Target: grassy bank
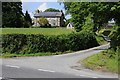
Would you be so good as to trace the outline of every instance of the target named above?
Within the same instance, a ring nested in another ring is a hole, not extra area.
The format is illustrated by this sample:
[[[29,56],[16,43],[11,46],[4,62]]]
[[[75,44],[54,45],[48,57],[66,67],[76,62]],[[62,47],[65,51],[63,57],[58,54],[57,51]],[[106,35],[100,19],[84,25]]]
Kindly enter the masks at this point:
[[[84,66],[87,68],[98,71],[109,72],[118,73],[118,56],[117,55],[113,57],[112,57],[109,55],[110,53],[111,52],[112,52],[110,49],[109,51],[105,51],[102,52],[98,54],[96,54],[87,58],[82,61]],[[109,52],[109,53],[108,55],[108,52]]]
[[[1,28],[0,30],[3,32],[0,34],[38,34],[51,35],[55,35],[68,34],[74,31],[72,29],[60,28]]]
[[[107,40],[106,42],[102,36],[98,36],[97,34],[96,39],[97,41],[100,45],[107,44]]]
[[[40,56],[50,56],[55,55],[66,54],[71,52],[73,51],[68,51],[64,52],[54,52],[56,53],[46,52],[35,53],[27,54],[20,54],[8,53],[3,54],[5,53],[3,53],[1,57],[2,58],[7,58],[20,57],[27,57]]]

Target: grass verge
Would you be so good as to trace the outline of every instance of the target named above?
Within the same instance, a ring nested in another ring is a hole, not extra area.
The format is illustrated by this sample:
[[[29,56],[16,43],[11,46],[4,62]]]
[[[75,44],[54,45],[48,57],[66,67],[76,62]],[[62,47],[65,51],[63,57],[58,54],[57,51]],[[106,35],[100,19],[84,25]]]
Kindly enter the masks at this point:
[[[97,34],[96,39],[97,41],[100,45],[107,44],[107,40],[106,42],[102,36],[98,36]]]
[[[27,54],[19,54],[7,53],[3,53],[1,57],[0,55],[1,58],[7,58],[20,57],[27,57],[40,56],[46,56],[57,55],[70,53],[73,51],[67,51],[65,52],[54,52],[56,53],[46,52],[37,53]]]
[[[107,44],[107,41],[103,38],[103,34],[101,33],[96,32],[96,36],[95,36],[97,41],[99,44],[100,45]]]
[[[82,61],[84,66],[87,68],[98,71],[107,72],[119,73],[118,72],[118,60],[117,56],[114,58],[110,58],[110,55],[109,57],[107,51],[104,51],[98,54],[96,54],[87,58]]]

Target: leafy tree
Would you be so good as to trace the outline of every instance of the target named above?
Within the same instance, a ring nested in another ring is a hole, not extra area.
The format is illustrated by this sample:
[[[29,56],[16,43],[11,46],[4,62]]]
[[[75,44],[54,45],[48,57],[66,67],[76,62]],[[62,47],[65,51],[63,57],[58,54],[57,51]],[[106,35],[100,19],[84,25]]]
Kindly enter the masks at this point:
[[[2,21],[3,25],[2,23],[2,27],[17,27],[17,28],[19,27],[23,27],[24,23],[23,25],[24,19],[23,15],[24,17],[24,15],[22,11],[22,5],[21,7],[22,3],[23,2],[3,2],[2,5],[2,15],[3,13]]]
[[[85,18],[85,22],[83,26],[82,25],[82,30],[94,31],[94,25],[93,21],[91,17],[93,16],[91,14]]]
[[[47,19],[42,17],[43,18],[39,18],[38,23],[39,23],[41,27],[45,27],[49,26],[49,23]]]
[[[35,13],[39,13],[43,11],[40,10],[39,9],[35,10]]]
[[[85,19],[83,18],[87,17],[86,14],[88,13],[87,9],[88,11],[88,7],[86,5],[87,3],[82,4],[79,2],[68,2],[70,3],[66,2],[64,3],[65,7],[65,8],[67,12],[65,13],[70,14],[71,14],[72,18],[71,20],[74,24],[76,31],[80,31],[85,21]],[[84,7],[83,8],[83,6],[84,6]],[[85,8],[85,6],[86,6],[86,7]],[[82,10],[83,10],[83,11],[82,12]]]
[[[120,60],[120,55],[119,57],[120,49],[120,27],[117,27],[115,31],[114,29],[109,36],[111,38],[110,47],[107,51],[108,54],[106,55],[110,58],[116,58],[116,59]],[[119,62],[120,62],[119,60],[118,63]]]
[[[57,9],[51,8],[47,9],[43,12],[61,12]]]
[[[65,27],[72,21],[69,19],[65,21]]]
[[[25,20],[27,23],[28,25],[29,23],[28,27],[29,27],[33,24],[32,21],[32,20],[29,13],[27,12],[29,11],[26,11],[25,16]]]
[[[120,17],[119,19],[120,15],[119,16],[120,12],[120,2],[103,2],[105,3],[99,2],[71,2],[67,3],[69,2],[64,2],[65,8],[67,12],[67,14],[71,14],[72,18],[73,19],[71,19],[73,23],[74,21],[74,25],[77,31],[80,31],[86,20],[85,18],[88,16],[89,16],[89,14],[93,15],[94,16],[90,18],[93,20],[94,24],[94,29],[95,27],[99,27],[103,26],[104,23],[106,23],[113,18],[114,18],[115,22],[116,20],[117,25],[120,25]]]

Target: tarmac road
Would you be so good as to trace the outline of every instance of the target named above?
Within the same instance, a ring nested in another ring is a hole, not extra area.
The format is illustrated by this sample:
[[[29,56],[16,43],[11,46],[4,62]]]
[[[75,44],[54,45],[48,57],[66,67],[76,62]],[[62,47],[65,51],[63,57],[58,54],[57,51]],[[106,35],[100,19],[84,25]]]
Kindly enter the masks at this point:
[[[104,45],[97,47],[86,50],[84,50],[72,53],[60,55],[49,56],[33,57],[22,57],[16,58],[2,59],[2,63],[0,65],[2,65],[2,73],[0,73],[0,76],[1,74],[3,78],[118,78],[118,75],[116,74],[107,73],[97,72],[87,69],[85,69],[77,70],[70,67],[75,66],[78,61],[83,59],[94,54],[96,54],[101,51],[108,48],[109,46],[109,44],[106,45]]]

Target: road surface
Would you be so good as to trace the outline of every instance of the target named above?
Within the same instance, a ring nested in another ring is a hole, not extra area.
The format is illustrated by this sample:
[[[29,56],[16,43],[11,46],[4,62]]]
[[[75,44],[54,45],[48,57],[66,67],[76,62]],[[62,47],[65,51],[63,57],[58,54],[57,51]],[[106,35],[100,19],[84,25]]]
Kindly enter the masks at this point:
[[[97,53],[103,50],[108,48],[109,46],[109,44],[98,47],[94,48],[93,48],[86,50],[76,52],[67,54],[59,55],[49,56],[33,57],[22,57],[16,58],[2,59],[1,58],[2,62],[0,65],[2,65],[2,73],[0,73],[0,76],[1,74],[3,78],[118,78],[118,75],[116,74],[106,73],[96,72],[88,69],[84,69],[78,70],[71,68],[71,67],[76,65],[78,61],[83,59],[87,57]]]

